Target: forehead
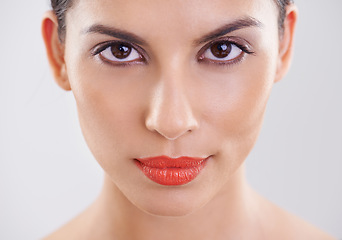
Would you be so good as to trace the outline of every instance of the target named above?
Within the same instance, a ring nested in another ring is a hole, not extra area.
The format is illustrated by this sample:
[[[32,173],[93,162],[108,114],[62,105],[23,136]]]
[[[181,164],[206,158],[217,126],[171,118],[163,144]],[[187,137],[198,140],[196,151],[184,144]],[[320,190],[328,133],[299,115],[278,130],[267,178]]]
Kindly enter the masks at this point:
[[[185,38],[187,35],[204,33],[209,30],[228,22],[247,17],[255,18],[267,27],[272,27],[277,26],[277,18],[278,14],[276,5],[273,0],[78,0],[68,12],[67,25],[76,25],[80,28],[85,28],[96,23],[133,31],[138,35],[142,36],[157,37],[161,34],[179,33]]]

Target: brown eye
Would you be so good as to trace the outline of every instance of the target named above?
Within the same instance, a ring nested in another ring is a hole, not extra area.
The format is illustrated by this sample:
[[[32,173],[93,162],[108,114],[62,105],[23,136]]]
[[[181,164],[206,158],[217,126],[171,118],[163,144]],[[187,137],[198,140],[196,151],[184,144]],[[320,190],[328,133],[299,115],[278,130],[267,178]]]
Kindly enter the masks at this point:
[[[243,56],[244,51],[239,47],[235,44],[228,41],[219,41],[215,43],[214,43],[207,48],[201,57],[201,60],[208,60],[219,63],[228,63],[239,58]]]
[[[116,44],[112,46],[111,47],[111,51],[114,57],[119,58],[117,59],[122,59],[127,58],[130,54],[132,50],[133,49],[129,46],[122,44]]]
[[[230,53],[232,49],[232,45],[231,43],[223,42],[220,42],[213,44],[210,49],[213,55],[218,58],[223,58],[227,57]]]
[[[113,42],[115,43],[111,43],[103,48],[104,49],[99,52],[100,57],[105,61],[113,63],[137,62],[142,62],[143,58],[141,54],[133,47],[128,44],[123,43],[119,42]]]

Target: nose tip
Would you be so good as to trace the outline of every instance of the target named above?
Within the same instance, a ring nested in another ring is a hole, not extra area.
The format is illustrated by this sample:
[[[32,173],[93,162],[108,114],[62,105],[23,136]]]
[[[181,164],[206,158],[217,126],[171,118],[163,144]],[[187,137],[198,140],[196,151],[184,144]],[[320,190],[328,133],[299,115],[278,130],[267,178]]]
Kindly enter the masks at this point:
[[[175,140],[184,135],[192,132],[198,128],[199,126],[198,122],[194,114],[189,100],[184,92],[179,89],[181,88],[174,87],[166,88],[165,86],[157,90],[152,100],[150,105],[148,114],[145,120],[146,128],[150,131],[159,133],[160,135],[169,140]]]

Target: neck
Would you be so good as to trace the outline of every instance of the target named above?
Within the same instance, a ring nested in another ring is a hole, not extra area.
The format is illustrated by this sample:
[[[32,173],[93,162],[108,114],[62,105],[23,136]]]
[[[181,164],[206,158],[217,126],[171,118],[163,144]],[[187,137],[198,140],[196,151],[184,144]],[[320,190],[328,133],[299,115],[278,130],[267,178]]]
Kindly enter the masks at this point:
[[[257,207],[256,205],[255,196],[246,183],[244,175],[244,167],[241,167],[230,180],[214,198],[202,208],[188,215],[180,217],[162,217],[149,214],[139,209],[130,202],[107,176],[105,178],[104,186],[101,194],[93,206],[95,212],[94,221],[102,221],[96,225],[103,227],[102,232],[106,232],[107,236],[111,235],[117,237],[114,239],[135,239],[144,240],[165,239],[169,240],[178,239],[236,239],[235,233],[249,232],[251,226],[254,226]]]

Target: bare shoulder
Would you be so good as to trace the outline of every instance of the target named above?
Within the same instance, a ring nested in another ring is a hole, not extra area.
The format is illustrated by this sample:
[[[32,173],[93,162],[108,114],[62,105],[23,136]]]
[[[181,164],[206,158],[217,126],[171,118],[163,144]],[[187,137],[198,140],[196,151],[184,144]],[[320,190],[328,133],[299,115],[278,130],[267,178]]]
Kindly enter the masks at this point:
[[[278,239],[282,239],[287,240],[287,239],[296,240],[308,239],[313,240],[337,240],[337,239],[328,234],[309,223],[298,217],[292,214],[285,211],[278,207],[273,205],[272,207],[275,213],[274,218],[277,226],[275,228],[279,234]],[[279,237],[279,236],[283,236],[283,238]]]
[[[102,240],[111,239],[112,233],[105,230],[109,229],[104,220],[98,214],[95,202],[85,210],[73,219],[57,230],[51,234],[42,239],[45,240],[81,240],[100,239]],[[99,225],[103,227],[103,228],[98,227]]]
[[[292,223],[289,225],[293,231],[293,239],[297,239],[326,240],[335,240],[337,239],[333,237],[321,230],[312,225],[297,217],[290,214],[288,214],[289,216],[289,221]]]
[[[84,211],[77,216],[73,219],[61,227],[51,234],[42,239],[45,240],[61,240],[59,239],[68,240],[76,240],[80,239],[85,240],[89,238],[88,230],[90,225],[92,224],[89,220],[90,211],[90,207]]]
[[[58,229],[59,230],[57,230],[44,238],[42,239],[45,240],[54,240],[63,239],[67,240],[72,239],[80,239],[78,228],[80,221],[80,216],[77,217]]]
[[[256,192],[254,192],[254,196],[257,201],[258,211],[257,215],[259,215],[258,222],[259,232],[262,240],[270,239],[271,240],[275,239],[280,240],[337,240],[337,239],[325,232],[314,226],[306,221],[283,209],[279,207],[262,196]]]

